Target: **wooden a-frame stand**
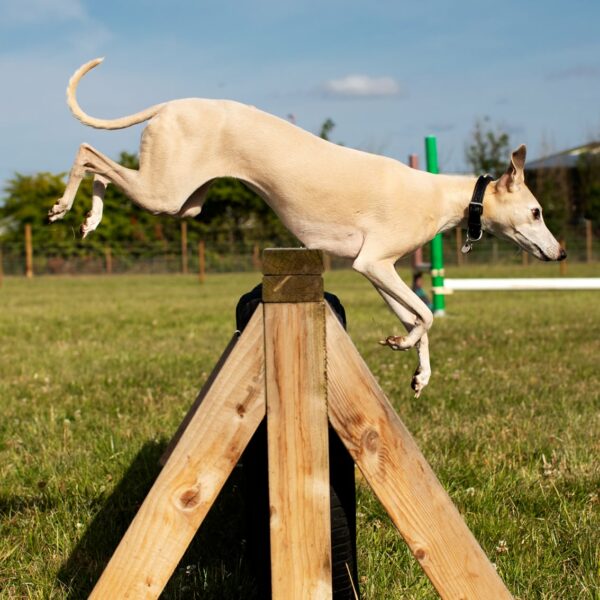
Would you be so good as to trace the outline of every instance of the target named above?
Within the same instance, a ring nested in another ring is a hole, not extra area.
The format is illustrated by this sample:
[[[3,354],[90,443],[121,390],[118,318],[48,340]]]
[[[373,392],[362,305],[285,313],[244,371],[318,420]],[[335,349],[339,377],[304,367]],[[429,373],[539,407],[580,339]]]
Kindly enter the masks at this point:
[[[203,402],[193,407],[177,435],[167,461],[89,598],[104,600],[122,599],[157,599],[262,419],[267,415],[272,591],[274,600],[307,600],[332,598],[328,450],[328,419],[442,598],[496,600],[512,598],[377,383],[331,309],[323,302],[322,254],[306,250],[267,250],[264,254],[263,306],[258,308],[237,343],[231,345],[201,394]]]

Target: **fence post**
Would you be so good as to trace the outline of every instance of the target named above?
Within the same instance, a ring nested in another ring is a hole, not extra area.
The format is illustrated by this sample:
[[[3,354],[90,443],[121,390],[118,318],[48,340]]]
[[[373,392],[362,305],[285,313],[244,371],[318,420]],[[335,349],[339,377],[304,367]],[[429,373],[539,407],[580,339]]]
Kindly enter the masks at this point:
[[[525,251],[523,249],[522,254],[522,262],[523,266],[527,266],[529,263],[529,254]]]
[[[559,272],[561,276],[566,276],[567,272],[567,261],[566,259],[559,262]],[[566,250],[566,241],[563,237],[559,241],[559,242],[562,248]]]
[[[33,262],[32,239],[31,224],[26,222],[25,227],[25,244],[26,258],[25,273],[27,278],[33,278]]]
[[[183,275],[188,273],[187,241],[187,222],[182,220],[181,225],[181,251],[182,271]]]
[[[198,242],[198,255],[199,277],[199,282],[204,284],[206,271],[205,266],[205,243],[203,239]]]
[[[591,263],[593,259],[592,250],[592,239],[593,235],[592,228],[592,222],[589,218],[585,220],[586,238],[586,259],[588,263]]]
[[[261,269],[260,250],[260,249],[258,244],[254,244],[253,249],[252,261],[253,267],[256,271]]]
[[[111,248],[107,246],[104,250],[105,258],[105,266],[106,272],[108,275],[112,274],[113,267],[112,266],[112,257]]]

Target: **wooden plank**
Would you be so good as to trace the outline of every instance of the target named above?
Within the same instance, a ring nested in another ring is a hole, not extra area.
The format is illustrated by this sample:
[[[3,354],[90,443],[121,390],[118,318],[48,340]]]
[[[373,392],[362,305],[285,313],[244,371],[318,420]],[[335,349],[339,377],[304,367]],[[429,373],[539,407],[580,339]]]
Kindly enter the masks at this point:
[[[131,600],[154,599],[158,597],[243,451],[265,414],[264,386],[263,319],[262,311],[257,310],[182,436],[130,526],[89,598],[101,600],[119,598]]]
[[[262,272],[266,275],[321,275],[324,271],[323,253],[318,250],[310,250],[302,248],[294,248],[284,249],[268,248],[263,251],[262,266]]]
[[[319,302],[323,300],[324,288],[323,279],[321,275],[265,275],[263,278],[263,285],[262,298],[264,302]]]
[[[324,302],[296,304],[265,304],[265,364],[269,471],[272,589],[272,600],[328,599],[332,597],[330,502],[329,489],[328,430],[326,400],[325,354],[325,311]]]
[[[421,566],[443,599],[511,599],[511,595],[487,558],[405,427],[389,403],[363,360],[330,308],[327,317],[327,366],[329,419]]]

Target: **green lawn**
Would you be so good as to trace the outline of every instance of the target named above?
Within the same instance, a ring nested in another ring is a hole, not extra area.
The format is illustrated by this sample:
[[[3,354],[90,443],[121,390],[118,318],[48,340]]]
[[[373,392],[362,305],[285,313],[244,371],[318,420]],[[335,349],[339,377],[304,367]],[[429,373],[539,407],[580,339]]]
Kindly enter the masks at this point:
[[[259,274],[212,275],[202,287],[192,276],[134,276],[20,279],[6,278],[0,294],[0,598],[85,598],[159,470],[155,463],[234,329],[234,308],[238,297],[259,281]],[[596,292],[551,292],[457,293],[447,298],[447,317],[435,321],[431,334],[433,376],[421,399],[414,399],[409,386],[416,359],[414,352],[395,353],[375,342],[401,328],[374,291],[357,273],[337,272],[326,275],[326,288],[340,296],[347,310],[351,336],[481,544],[516,597],[554,599],[599,598],[600,369],[600,294]],[[180,564],[163,598],[253,598],[252,578],[245,561],[235,476]],[[437,597],[369,489],[358,482],[359,582],[365,599],[421,599]],[[496,269],[503,275],[555,275],[556,265]],[[448,276],[494,275],[494,268],[457,269]],[[600,275],[598,266],[569,265],[569,275]]]

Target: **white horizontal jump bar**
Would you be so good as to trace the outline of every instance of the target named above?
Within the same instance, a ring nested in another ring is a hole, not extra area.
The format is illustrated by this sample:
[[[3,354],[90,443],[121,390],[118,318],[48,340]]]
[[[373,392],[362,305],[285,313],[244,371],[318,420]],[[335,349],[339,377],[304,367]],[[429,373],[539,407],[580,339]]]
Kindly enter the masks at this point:
[[[531,290],[600,290],[600,278],[487,278],[457,279],[447,278],[445,281],[445,287],[455,291]]]

